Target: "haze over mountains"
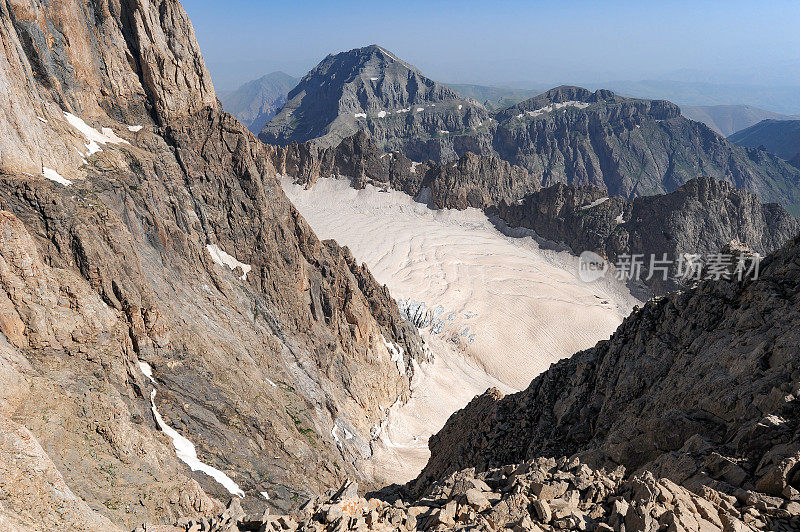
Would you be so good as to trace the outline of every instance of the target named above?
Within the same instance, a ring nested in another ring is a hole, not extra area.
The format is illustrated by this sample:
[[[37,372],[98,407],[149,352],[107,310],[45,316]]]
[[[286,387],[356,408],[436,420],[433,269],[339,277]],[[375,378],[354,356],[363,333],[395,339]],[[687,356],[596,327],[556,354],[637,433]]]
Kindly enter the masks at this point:
[[[232,114],[257,135],[269,121],[283,106],[287,100],[287,95],[292,88],[296,86],[299,80],[282,72],[274,72],[244,84],[236,90],[228,92],[220,97],[224,109]]]
[[[762,149],[741,147],[682,115],[676,104],[569,86],[556,87],[495,112],[424,75],[379,45],[329,56],[292,89],[283,107],[257,136],[222,109],[187,14],[177,0],[10,2],[0,3],[0,453],[0,530],[12,532],[246,532],[374,530],[654,531],[788,531],[800,529],[800,244],[797,219],[785,210],[800,198],[799,170]],[[731,255],[715,279],[648,287],[661,296],[639,304],[613,258],[630,253]],[[286,77],[270,76],[230,100],[254,121],[270,113]],[[608,275],[592,283],[580,278],[578,252],[600,252]],[[760,276],[736,278],[733,266],[760,263]]]

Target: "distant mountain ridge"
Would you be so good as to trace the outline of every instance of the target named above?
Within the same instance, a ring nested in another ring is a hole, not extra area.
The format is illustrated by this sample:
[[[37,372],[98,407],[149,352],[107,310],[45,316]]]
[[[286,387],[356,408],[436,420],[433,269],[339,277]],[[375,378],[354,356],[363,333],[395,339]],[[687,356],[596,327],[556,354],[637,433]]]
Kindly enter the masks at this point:
[[[726,137],[766,119],[783,120],[792,120],[792,116],[786,115],[747,105],[722,105],[700,106],[682,106],[681,110],[683,115],[690,119],[704,123],[716,132]]]
[[[664,98],[683,106],[705,106],[728,105],[732,102],[769,110],[787,115],[800,114],[800,86],[767,86],[740,84],[702,82],[698,81],[646,80],[635,81],[613,80],[601,83],[588,83],[587,86],[594,88],[607,88],[623,94],[644,98]]]
[[[297,85],[299,79],[279,71],[267,74],[258,79],[247,82],[234,91],[227,92],[219,96],[225,110],[232,114],[254,133],[258,134],[261,130],[286,102],[287,95],[292,88]]]
[[[623,97],[608,90],[591,91],[578,87],[563,86],[496,113],[492,145],[494,153],[508,162],[525,168],[535,175],[540,175],[544,187],[559,182],[577,185],[594,185],[626,198],[670,192],[691,179],[703,175],[731,182],[737,187],[757,193],[762,200],[794,205],[800,201],[800,172],[780,159],[764,152],[748,151],[732,144],[703,124],[686,119],[675,104],[664,100],[647,100]]]
[[[665,100],[650,100],[625,97],[603,88],[594,92],[575,86],[560,86],[493,113],[478,102],[424,76],[417,69],[376,44],[329,56],[303,78],[289,95],[287,104],[264,128],[258,138],[269,144],[284,145],[309,141],[321,147],[332,147],[359,131],[366,131],[383,151],[399,150],[412,161],[454,162],[469,152],[498,159],[525,170],[514,172],[514,184],[493,185],[522,194],[559,182],[577,185],[594,185],[626,198],[671,192],[694,177],[707,176],[731,182],[738,188],[757,193],[763,201],[780,203],[790,208],[800,204],[800,171],[780,158],[735,146],[705,125],[682,117],[680,107]],[[458,177],[458,187],[474,199],[459,198],[458,203],[482,203],[475,198],[497,195],[483,188],[490,186],[480,172]],[[483,169],[497,167],[478,164]]]
[[[762,147],[786,160],[796,159],[800,154],[800,120],[764,120],[729,137],[730,141],[738,145],[755,148]]]

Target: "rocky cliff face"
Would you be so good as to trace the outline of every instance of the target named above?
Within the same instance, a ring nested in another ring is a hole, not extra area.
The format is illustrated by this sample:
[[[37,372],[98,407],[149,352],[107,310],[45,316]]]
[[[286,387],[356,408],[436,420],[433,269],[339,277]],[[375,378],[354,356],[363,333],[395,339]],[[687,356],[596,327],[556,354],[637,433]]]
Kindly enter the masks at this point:
[[[274,164],[280,173],[288,175],[310,187],[319,176],[340,175],[350,177],[354,187],[359,188],[369,183],[379,186],[389,186],[415,197],[426,189],[430,192],[430,200],[435,207],[463,209],[470,207],[483,208],[495,205],[510,198],[521,197],[538,189],[542,184],[526,170],[493,156],[479,156],[469,151],[453,162],[440,164],[429,161],[421,163],[410,160],[402,151],[384,152],[367,133],[360,131],[334,147],[320,148],[312,143],[294,144],[284,147],[268,147]]]
[[[41,470],[48,476],[0,475],[0,492],[5,494],[0,519],[33,529],[107,530],[140,522],[164,522],[186,513],[211,514],[233,493],[243,493],[245,508],[269,503],[282,509],[357,472],[356,464],[370,457],[371,431],[382,422],[387,407],[408,395],[410,375],[400,370],[422,352],[421,339],[400,317],[392,298],[348,252],[331,242],[320,242],[283,195],[264,146],[220,108],[186,14],[176,0],[85,2],[69,1],[41,4],[11,1],[0,5],[2,107],[0,111],[0,240],[0,347],[3,354],[0,417],[5,427],[0,438],[0,471]],[[186,444],[179,461],[171,437],[189,439],[203,468],[223,476],[189,471]]]
[[[759,280],[703,282],[695,288],[650,301],[626,320],[609,340],[554,365],[522,392],[503,398],[494,390],[474,399],[465,409],[453,415],[441,432],[431,442],[432,458],[412,488],[419,492],[453,472],[472,466],[481,471],[538,457],[577,456],[594,467],[624,465],[629,472],[649,471],[699,494],[719,494],[719,501],[765,500],[770,508],[791,507],[798,516],[799,483],[800,437],[798,430],[798,356],[794,346],[800,320],[797,303],[800,292],[800,237],[764,261]]]
[[[426,77],[415,68],[376,44],[327,57],[303,78],[288,96],[288,102],[262,131],[259,137],[268,144],[284,145],[312,140],[320,146],[336,146],[344,139],[361,130],[368,131],[380,148],[390,151],[400,149],[413,160],[450,160],[468,150],[475,151],[473,136],[476,131],[485,131],[488,125],[488,113],[481,105]]]
[[[233,92],[220,97],[224,110],[232,114],[252,132],[257,135],[269,121],[283,106],[286,102],[288,93],[296,86],[299,80],[282,72],[274,72],[246,83]]]
[[[577,254],[587,250],[596,252],[615,263],[621,255],[639,254],[645,258],[642,279],[649,276],[651,255],[660,258],[665,254],[674,261],[679,255],[716,253],[731,241],[742,241],[763,256],[777,249],[800,231],[800,222],[778,204],[762,204],[755,194],[733,188],[729,183],[706,177],[690,180],[672,193],[635,198],[632,202],[618,197],[608,197],[605,191],[592,186],[576,187],[560,184],[540,190],[518,202],[500,204],[496,212],[510,227],[525,227],[533,230],[541,237],[566,244]],[[682,286],[671,279],[675,272],[673,267],[667,283],[657,273],[647,284],[659,294]]]
[[[605,90],[592,92],[576,87],[559,87],[498,113],[492,148],[500,157],[539,176],[545,186],[558,182],[579,185],[593,185],[607,190],[611,194],[629,198],[671,192],[690,179],[703,175],[731,182],[738,188],[756,193],[763,201],[794,205],[800,197],[800,173],[776,157],[739,148],[713,132],[706,125],[683,118],[677,105],[665,101],[624,98]]]

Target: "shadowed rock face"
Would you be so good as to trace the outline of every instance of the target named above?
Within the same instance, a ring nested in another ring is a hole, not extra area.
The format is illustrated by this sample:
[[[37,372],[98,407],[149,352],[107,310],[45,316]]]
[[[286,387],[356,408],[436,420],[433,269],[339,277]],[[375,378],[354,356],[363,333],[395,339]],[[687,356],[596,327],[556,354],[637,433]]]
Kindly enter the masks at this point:
[[[284,145],[312,140],[320,146],[333,146],[360,130],[368,131],[381,149],[392,150],[400,149],[413,160],[450,160],[470,148],[474,143],[471,136],[476,130],[486,130],[488,113],[481,105],[424,76],[414,67],[400,60],[380,46],[373,45],[329,56],[307,74],[289,94],[287,103],[262,131],[258,138],[269,144]]]
[[[596,252],[615,263],[621,255],[641,254],[645,257],[642,279],[648,277],[650,255],[660,258],[665,254],[673,261],[679,254],[705,254],[718,252],[731,241],[745,242],[752,250],[765,255],[779,248],[800,231],[800,222],[778,204],[762,204],[754,194],[734,188],[728,183],[703,176],[688,182],[672,193],[637,198],[630,202],[618,197],[607,198],[607,192],[594,187],[572,187],[560,184],[540,190],[518,202],[510,203],[502,202],[496,212],[510,227],[524,227],[534,230],[540,237],[567,244],[576,255],[587,250]],[[647,284],[658,294],[681,287],[672,280],[663,283],[663,277],[656,274]]]
[[[265,491],[274,506],[286,509],[305,498],[305,490],[321,491],[356,473],[358,462],[370,458],[370,430],[384,418],[386,408],[408,395],[410,374],[400,374],[383,340],[400,345],[407,365],[422,352],[421,339],[400,317],[393,299],[349,253],[332,242],[320,242],[284,196],[264,146],[220,107],[186,14],[177,1],[140,2],[135,0],[83,3],[68,0],[45,5],[16,2],[0,4],[0,32],[5,52],[0,57],[0,82],[9,89],[0,95],[0,203],[3,224],[0,228],[0,350],[13,364],[3,365],[0,414],[36,439],[52,464],[26,465],[58,471],[76,499],[71,508],[96,530],[109,529],[88,507],[126,529],[144,521],[163,522],[187,513],[209,514],[231,495],[207,475],[192,472],[176,457],[171,441],[158,431],[151,409],[157,408],[165,422],[194,443],[200,460],[227,473],[247,495],[244,507],[263,507]],[[60,490],[44,477],[28,488],[9,475],[0,475],[0,491],[19,495],[3,501],[3,512],[34,529],[48,528],[64,514],[56,505],[24,496],[25,490]],[[14,467],[14,440],[0,444],[0,471]],[[42,176],[46,167],[72,182],[67,187]],[[221,252],[242,264],[232,270],[220,260]],[[353,435],[337,443],[331,434],[334,427]],[[142,373],[140,361],[152,367],[154,382]],[[65,111],[85,121],[80,132]]]
[[[464,209],[468,207],[482,208],[493,206],[510,197],[523,196],[539,188],[541,184],[523,168],[515,166],[495,157],[478,156],[471,152],[466,153],[454,162],[439,164],[429,161],[421,163],[410,160],[402,151],[384,152],[365,132],[361,131],[343,141],[336,147],[321,148],[311,143],[293,143],[285,147],[269,147],[273,162],[280,173],[294,177],[299,182],[311,186],[319,176],[339,175],[351,177],[353,187],[360,188],[369,182],[378,186],[388,186],[416,197],[427,187],[431,193],[430,199],[433,205],[440,208]]]
[[[745,129],[738,131],[729,137],[730,141],[738,145],[754,148],[762,148],[788,161],[800,156],[800,120],[785,120],[767,119]]]
[[[756,193],[763,201],[794,205],[800,196],[800,173],[776,157],[736,147],[704,125],[681,117],[678,106],[666,101],[625,98],[606,90],[592,92],[576,87],[559,87],[498,113],[492,149],[502,158],[539,176],[545,187],[558,181],[575,185],[594,185],[626,198],[670,192],[691,179],[703,175],[731,182],[738,188]]]
[[[473,400],[465,409],[453,415],[442,431],[431,440],[432,457],[413,487],[419,491],[452,472],[471,466],[482,471],[500,464],[514,463],[540,456],[579,455],[593,465],[623,465],[630,471],[646,469],[698,492],[705,486],[738,497],[742,488],[792,501],[799,485],[795,467],[800,457],[798,386],[800,369],[796,344],[800,320],[797,302],[800,292],[800,237],[765,259],[759,280],[704,282],[689,290],[653,300],[627,318],[611,338],[552,366],[523,392],[505,397],[491,391]]]

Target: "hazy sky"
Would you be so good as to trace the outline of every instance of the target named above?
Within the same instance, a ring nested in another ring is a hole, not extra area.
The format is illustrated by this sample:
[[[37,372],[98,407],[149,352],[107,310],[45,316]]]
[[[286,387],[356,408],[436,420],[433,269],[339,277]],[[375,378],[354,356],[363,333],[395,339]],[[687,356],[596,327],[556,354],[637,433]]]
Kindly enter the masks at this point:
[[[279,2],[255,0],[182,0],[195,25],[198,39],[218,89],[228,89],[271,71],[282,70],[293,75],[302,75],[328,54],[374,43],[380,44],[438,81],[502,84],[573,82],[589,83],[610,80],[661,79],[800,86],[800,1],[760,2],[731,0],[718,2],[580,1],[541,2],[535,1],[401,1]]]

